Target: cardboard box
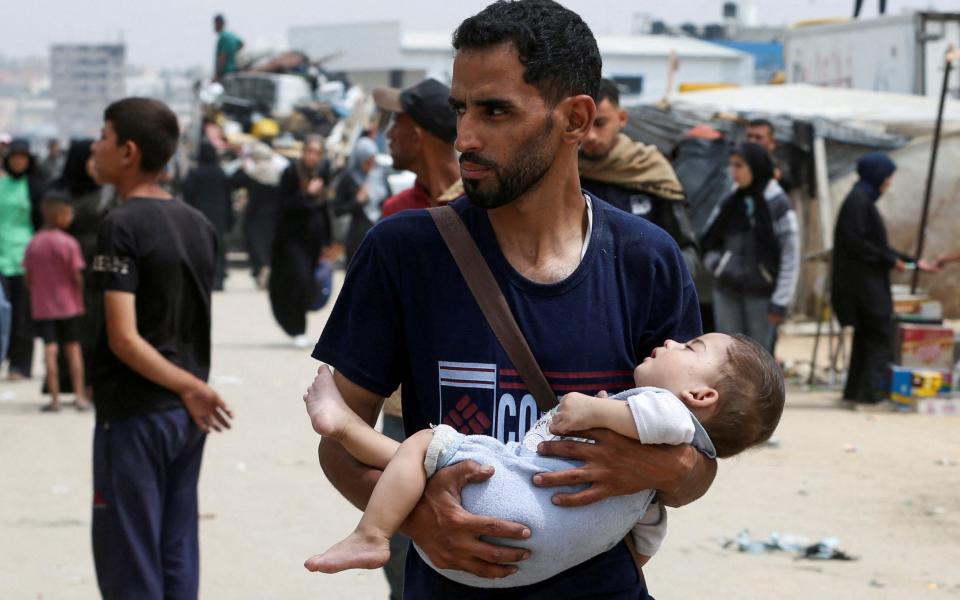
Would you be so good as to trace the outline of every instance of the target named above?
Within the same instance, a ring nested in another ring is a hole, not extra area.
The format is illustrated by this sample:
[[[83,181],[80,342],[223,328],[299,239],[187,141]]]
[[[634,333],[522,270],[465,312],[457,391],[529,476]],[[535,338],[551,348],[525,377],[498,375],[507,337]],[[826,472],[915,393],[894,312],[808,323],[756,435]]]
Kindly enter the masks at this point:
[[[953,366],[954,340],[954,333],[952,329],[940,326],[900,324],[898,330],[896,352],[896,364],[906,367],[924,368],[950,372]]]
[[[894,366],[890,368],[889,385],[889,398],[895,403],[907,406],[914,406],[918,399],[940,397],[951,394],[952,388],[952,372],[901,366]]]
[[[916,403],[916,410],[918,414],[940,416],[960,416],[960,398],[926,398],[918,399]]]

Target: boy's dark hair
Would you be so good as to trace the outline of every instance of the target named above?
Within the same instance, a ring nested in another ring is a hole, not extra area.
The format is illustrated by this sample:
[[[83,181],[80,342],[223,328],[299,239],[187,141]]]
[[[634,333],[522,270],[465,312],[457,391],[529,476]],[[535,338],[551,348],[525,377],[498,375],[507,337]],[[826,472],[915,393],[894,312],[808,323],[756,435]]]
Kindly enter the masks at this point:
[[[599,105],[604,99],[609,100],[612,105],[619,106],[620,102],[620,94],[619,89],[616,83],[609,79],[605,78],[600,81],[598,94],[596,98],[596,103]]]
[[[771,137],[773,137],[775,133],[775,129],[773,124],[769,120],[762,118],[759,118],[748,121],[748,128],[759,127],[766,127],[769,132]]]
[[[717,410],[708,422],[703,423],[716,449],[718,458],[726,458],[767,441],[776,429],[782,414],[785,396],[783,375],[779,366],[767,350],[754,340],[742,334],[735,334],[727,352],[727,361],[716,387],[719,397]]]
[[[140,171],[152,174],[162,171],[176,150],[179,137],[179,127],[176,116],[164,103],[157,100],[137,97],[130,97],[115,102],[108,106],[104,113],[104,120],[110,122],[117,136],[117,145],[133,141],[141,151]]]
[[[484,49],[510,42],[517,50],[524,69],[524,82],[536,86],[548,105],[554,105],[568,96],[584,94],[596,99],[601,77],[601,58],[594,35],[579,15],[551,0],[498,0],[477,14],[463,21],[453,34],[453,46],[457,51]]]

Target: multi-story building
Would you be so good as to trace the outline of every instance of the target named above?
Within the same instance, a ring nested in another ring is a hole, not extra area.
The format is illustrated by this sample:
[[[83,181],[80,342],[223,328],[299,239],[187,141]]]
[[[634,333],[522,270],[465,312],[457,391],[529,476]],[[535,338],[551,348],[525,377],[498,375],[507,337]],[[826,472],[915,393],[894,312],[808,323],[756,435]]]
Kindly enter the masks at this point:
[[[95,136],[100,129],[103,110],[111,102],[125,96],[125,46],[121,44],[58,44],[50,47],[50,61],[51,95],[56,104],[56,123],[61,137]]]

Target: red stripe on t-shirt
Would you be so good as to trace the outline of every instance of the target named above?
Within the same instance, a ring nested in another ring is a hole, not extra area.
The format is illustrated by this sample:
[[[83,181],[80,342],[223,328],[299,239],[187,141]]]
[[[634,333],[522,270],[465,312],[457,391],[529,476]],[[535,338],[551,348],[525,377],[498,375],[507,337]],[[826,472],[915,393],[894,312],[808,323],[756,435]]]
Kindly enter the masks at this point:
[[[575,379],[624,377],[632,377],[633,370],[627,370],[625,371],[606,371],[584,372],[568,372],[544,371],[544,375],[548,378],[565,379]],[[501,374],[505,376],[520,376],[519,371],[512,369],[501,369]]]
[[[620,380],[600,383],[574,384],[551,384],[551,388],[555,391],[560,392],[592,391],[610,388],[615,389],[623,388],[626,389],[634,386],[633,380]],[[508,382],[502,381],[498,383],[501,389],[516,390],[528,390],[526,384],[519,382]]]

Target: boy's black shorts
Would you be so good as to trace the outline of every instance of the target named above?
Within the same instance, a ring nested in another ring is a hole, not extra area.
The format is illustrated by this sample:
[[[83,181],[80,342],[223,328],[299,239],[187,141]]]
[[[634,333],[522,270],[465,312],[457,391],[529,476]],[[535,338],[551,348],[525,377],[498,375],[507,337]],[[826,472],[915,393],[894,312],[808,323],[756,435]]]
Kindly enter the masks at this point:
[[[44,344],[52,344],[56,343],[65,344],[79,341],[79,323],[80,317],[72,317],[72,318],[53,320],[37,320],[34,322],[36,329],[37,335],[42,338]]]

